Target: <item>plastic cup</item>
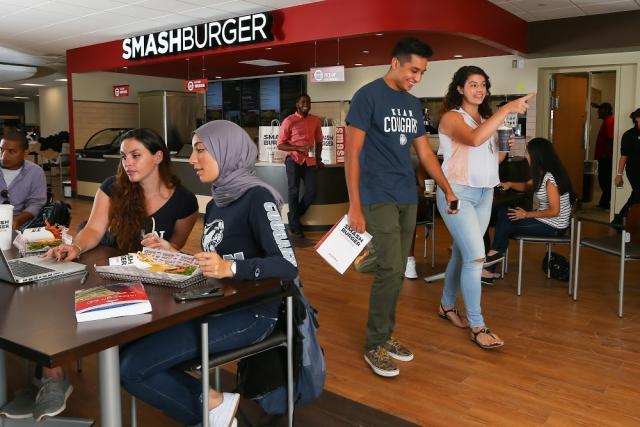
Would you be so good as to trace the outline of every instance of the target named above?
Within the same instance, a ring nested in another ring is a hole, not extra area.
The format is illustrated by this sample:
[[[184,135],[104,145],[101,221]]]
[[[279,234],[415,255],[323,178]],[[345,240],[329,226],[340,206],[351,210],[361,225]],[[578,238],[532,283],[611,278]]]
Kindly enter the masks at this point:
[[[0,204],[0,250],[7,250],[11,248],[12,243],[13,231],[12,226],[13,212],[14,206],[7,204]]]
[[[425,191],[424,189],[425,194],[432,194],[435,190],[435,181],[432,179],[426,179],[425,178],[424,183]]]
[[[503,152],[509,152],[510,150],[509,144],[508,142],[512,132],[512,128],[504,127],[500,127],[498,130],[498,151]]]

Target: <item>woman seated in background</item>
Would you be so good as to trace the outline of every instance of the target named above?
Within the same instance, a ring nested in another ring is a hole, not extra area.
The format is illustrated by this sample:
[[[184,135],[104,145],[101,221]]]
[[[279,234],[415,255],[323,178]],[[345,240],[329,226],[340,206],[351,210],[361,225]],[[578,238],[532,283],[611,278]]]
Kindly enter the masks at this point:
[[[90,216],[85,226],[79,232],[71,245],[64,244],[50,250],[47,255],[62,261],[68,261],[97,246],[106,235],[112,236],[109,240],[124,253],[138,251],[144,246],[166,249],[182,249],[198,217],[197,199],[194,194],[180,185],[179,179],[172,171],[169,152],[162,138],[150,129],[132,129],[123,136],[120,149],[121,159],[116,175],[108,178],[103,182],[96,194]],[[43,368],[43,378],[33,411],[34,418],[39,421],[46,417],[57,415],[65,409],[66,401],[73,389],[61,367]]]
[[[233,122],[219,120],[207,123],[196,130],[193,137],[193,151],[189,160],[201,182],[212,183],[212,200],[207,206],[202,239],[203,252],[194,255],[204,275],[213,278],[233,278],[251,281],[272,278],[291,280],[298,276],[296,259],[280,215],[283,200],[277,191],[255,176],[256,146],[245,131]],[[200,320],[193,320],[143,338],[124,347],[120,356],[120,374],[123,387],[134,396],[159,409],[182,424],[193,425],[202,422],[201,383],[178,367],[184,362],[200,355]],[[222,352],[239,348],[261,341],[272,332],[278,317],[280,301],[273,301],[257,307],[227,314],[209,321],[209,351]],[[212,427],[228,427],[234,424],[240,395],[233,393],[220,393],[210,388],[208,396],[209,422]]]
[[[502,182],[501,186],[503,190],[513,189],[519,191],[534,191],[539,203],[538,210],[528,211],[518,207],[512,208],[503,207],[498,210],[495,229],[495,234],[491,248],[486,257],[487,262],[501,258],[508,247],[510,235],[521,234],[544,236],[560,236],[564,233],[570,222],[572,196],[573,194],[571,183],[567,173],[550,141],[543,138],[535,138],[528,142],[525,156],[530,165],[531,179],[526,182]],[[483,271],[482,283],[493,284],[493,273],[495,265]]]

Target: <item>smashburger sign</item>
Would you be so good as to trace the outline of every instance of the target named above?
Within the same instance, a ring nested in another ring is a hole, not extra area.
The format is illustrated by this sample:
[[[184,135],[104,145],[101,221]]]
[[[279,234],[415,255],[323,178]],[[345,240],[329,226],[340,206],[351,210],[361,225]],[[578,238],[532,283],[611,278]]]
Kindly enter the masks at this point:
[[[212,49],[229,46],[255,43],[273,40],[272,27],[272,17],[270,13],[257,13],[223,20],[164,31],[124,39],[122,43],[122,58],[126,60],[132,60]]]

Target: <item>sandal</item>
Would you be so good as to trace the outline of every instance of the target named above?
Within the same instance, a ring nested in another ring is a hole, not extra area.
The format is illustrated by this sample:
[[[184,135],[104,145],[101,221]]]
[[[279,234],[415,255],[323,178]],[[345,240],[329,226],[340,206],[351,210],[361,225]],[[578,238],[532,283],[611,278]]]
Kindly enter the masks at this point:
[[[442,311],[442,313],[438,312],[439,317],[450,322],[455,326],[461,328],[467,328],[468,324],[465,326],[460,326],[453,321],[452,319],[453,318],[448,315],[448,313],[452,313],[456,315],[460,320],[460,322],[464,324],[464,322],[457,309],[454,306],[453,308],[448,310],[444,309],[443,305],[441,304],[440,303],[440,308]]]
[[[491,344],[483,344],[477,339],[480,334],[485,334],[490,336],[494,338],[497,338],[491,331],[488,327],[484,327],[477,332],[475,332],[471,328],[471,340],[479,346],[484,349],[491,349],[500,347],[504,346],[504,342],[495,342]]]

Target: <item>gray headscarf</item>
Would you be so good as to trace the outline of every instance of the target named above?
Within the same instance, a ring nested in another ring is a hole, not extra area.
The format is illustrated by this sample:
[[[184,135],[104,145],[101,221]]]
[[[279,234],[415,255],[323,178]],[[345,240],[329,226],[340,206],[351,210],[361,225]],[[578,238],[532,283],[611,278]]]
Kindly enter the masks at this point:
[[[200,126],[195,132],[200,138],[207,150],[217,161],[219,168],[219,177],[212,184],[212,194],[214,202],[218,207],[224,207],[238,199],[248,190],[256,186],[261,186],[265,188],[272,194],[279,209],[281,209],[284,202],[278,191],[258,178],[255,173],[255,164],[257,157],[257,149],[255,144],[244,130],[235,123],[224,120],[215,120]]]

